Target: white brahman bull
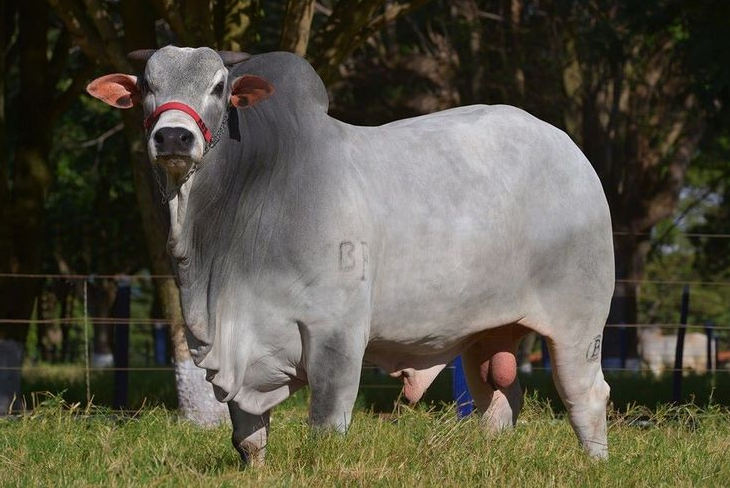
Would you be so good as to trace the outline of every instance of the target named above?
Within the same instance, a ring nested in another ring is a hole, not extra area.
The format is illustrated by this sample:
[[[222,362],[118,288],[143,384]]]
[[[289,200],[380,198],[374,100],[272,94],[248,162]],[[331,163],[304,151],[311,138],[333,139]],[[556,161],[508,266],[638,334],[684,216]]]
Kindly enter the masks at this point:
[[[229,68],[226,62],[244,59],[208,49],[166,47],[153,53],[135,53],[135,57],[149,58],[143,77],[114,73],[91,82],[87,91],[115,107],[143,106],[150,158],[164,175],[164,192],[170,211],[169,251],[176,263],[190,348],[195,362],[205,370],[220,402],[228,402],[234,427],[234,444],[244,457],[263,458],[270,409],[307,383],[311,389],[310,424],[344,432],[349,424],[364,358],[403,380],[405,397],[416,402],[446,364],[462,353],[470,391],[490,430],[514,425],[522,402],[514,354],[520,338],[532,329],[548,338],[556,385],[580,442],[592,456],[607,456],[605,408],[609,393],[600,365],[601,338],[615,282],[611,221],[601,184],[588,160],[565,133],[511,106],[469,106],[373,127],[350,126],[329,116],[327,90],[308,62],[287,52],[258,55]]]

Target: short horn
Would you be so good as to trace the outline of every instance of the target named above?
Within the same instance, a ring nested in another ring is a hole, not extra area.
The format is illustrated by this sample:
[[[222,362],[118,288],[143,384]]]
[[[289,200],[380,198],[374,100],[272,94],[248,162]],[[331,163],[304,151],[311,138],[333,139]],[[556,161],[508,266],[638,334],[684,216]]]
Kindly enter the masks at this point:
[[[149,59],[156,51],[156,49],[142,49],[136,50],[131,52],[127,54],[127,58],[131,61],[142,62],[146,63]]]
[[[229,51],[217,51],[223,62],[225,66],[229,66],[248,60],[251,56],[250,54],[241,52]]]

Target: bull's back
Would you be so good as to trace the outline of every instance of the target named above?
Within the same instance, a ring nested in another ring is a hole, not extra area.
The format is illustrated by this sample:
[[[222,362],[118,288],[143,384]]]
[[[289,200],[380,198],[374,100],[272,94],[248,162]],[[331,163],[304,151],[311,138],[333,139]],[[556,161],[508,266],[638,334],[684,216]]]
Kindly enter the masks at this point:
[[[612,289],[613,275],[610,223],[607,204],[595,172],[575,144],[562,132],[520,110],[505,106],[471,106],[398,122],[375,128],[353,128],[348,134],[360,149],[351,159],[366,196],[373,231],[367,242],[372,279],[372,339],[407,343],[419,336],[418,347],[440,349],[479,330],[514,322],[528,314],[542,293],[560,293],[561,283],[594,297],[597,303],[606,301]]]

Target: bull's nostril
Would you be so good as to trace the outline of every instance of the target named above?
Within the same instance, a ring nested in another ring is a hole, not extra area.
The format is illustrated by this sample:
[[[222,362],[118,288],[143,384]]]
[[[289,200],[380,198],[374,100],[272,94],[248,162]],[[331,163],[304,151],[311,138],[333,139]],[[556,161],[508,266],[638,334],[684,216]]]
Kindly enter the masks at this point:
[[[180,155],[189,154],[194,145],[195,141],[194,135],[187,129],[180,127],[160,127],[156,132],[153,137],[158,154],[178,154]]]

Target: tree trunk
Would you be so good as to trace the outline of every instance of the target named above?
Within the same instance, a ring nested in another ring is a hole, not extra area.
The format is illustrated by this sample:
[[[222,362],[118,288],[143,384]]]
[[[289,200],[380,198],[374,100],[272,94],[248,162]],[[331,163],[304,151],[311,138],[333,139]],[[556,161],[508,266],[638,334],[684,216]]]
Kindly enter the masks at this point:
[[[56,282],[56,294],[60,302],[60,315],[61,319],[67,319],[71,317],[70,311],[73,310],[73,304],[74,296],[72,292],[73,288],[71,284],[64,280]],[[65,322],[61,324],[62,341],[60,355],[60,362],[73,362],[74,358],[71,349],[71,342],[70,337],[71,325]]]
[[[289,0],[287,4],[280,47],[283,50],[292,52],[302,56],[306,55],[316,0]]]
[[[37,349],[39,357],[46,362],[56,362],[60,359],[60,355],[62,342],[62,330],[58,323],[37,324]],[[59,304],[56,296],[51,288],[44,287],[39,296],[36,308],[36,316],[41,322],[55,319],[57,309]]]
[[[216,40],[216,46],[210,45],[219,49],[237,51],[244,51],[254,42],[253,27],[262,10],[260,0],[215,0],[213,7],[213,24]]]
[[[339,67],[354,51],[365,43],[370,36],[398,18],[421,7],[431,0],[414,0],[407,2],[395,2],[386,6],[382,13],[377,14],[385,4],[386,0],[339,0],[334,6],[326,25],[312,39],[315,52],[311,62],[327,86],[339,78]]]
[[[97,318],[107,318],[111,317],[111,312],[116,293],[117,286],[115,280],[95,280],[88,283],[88,304],[90,317]],[[113,324],[109,323],[93,321],[93,341],[91,355],[91,366],[95,368],[102,368],[114,366],[114,361],[112,347]]]

